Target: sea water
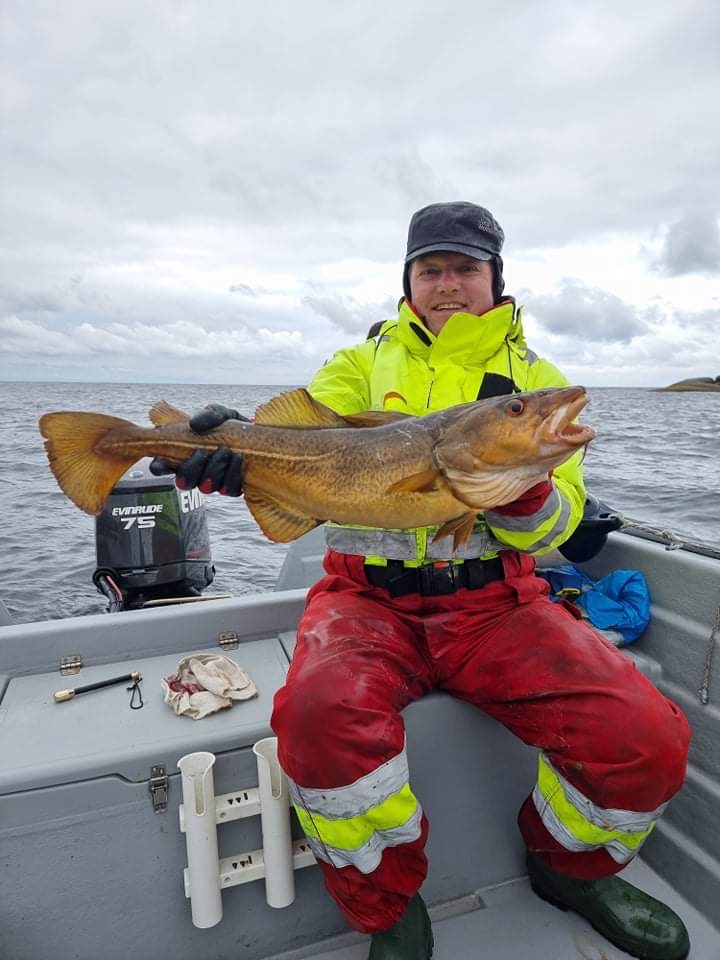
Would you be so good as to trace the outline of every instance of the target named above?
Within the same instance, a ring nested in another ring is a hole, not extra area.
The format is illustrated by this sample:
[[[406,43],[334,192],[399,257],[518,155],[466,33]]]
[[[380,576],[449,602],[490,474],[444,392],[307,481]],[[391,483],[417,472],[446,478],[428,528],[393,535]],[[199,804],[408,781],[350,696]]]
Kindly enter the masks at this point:
[[[257,405],[289,387],[266,386],[118,384],[0,382],[0,558],[0,596],[17,622],[103,612],[106,602],[96,591],[91,579],[95,566],[94,519],[77,509],[60,491],[50,471],[37,424],[42,413],[60,410],[88,410],[106,413],[147,424],[147,410],[161,397],[191,414],[210,402],[225,403],[251,415]],[[598,438],[590,445],[584,462],[587,489],[615,510],[648,524],[720,546],[720,393],[664,393],[644,389],[590,388],[590,402],[580,419],[596,428]],[[242,500],[214,495],[205,500],[216,578],[209,591],[245,594],[271,589],[288,547],[270,542],[262,534]]]

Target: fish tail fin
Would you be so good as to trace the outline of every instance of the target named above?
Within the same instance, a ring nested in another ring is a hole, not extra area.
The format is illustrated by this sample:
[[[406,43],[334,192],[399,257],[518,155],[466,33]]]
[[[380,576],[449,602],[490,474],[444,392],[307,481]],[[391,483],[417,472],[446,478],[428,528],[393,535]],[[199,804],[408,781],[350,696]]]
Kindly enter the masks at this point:
[[[50,467],[61,489],[80,509],[93,514],[99,513],[112,488],[122,476],[137,460],[138,456],[121,456],[97,450],[97,445],[112,431],[121,427],[138,429],[129,421],[100,414],[76,412],[58,412],[43,415],[39,422],[40,431],[45,439],[45,445]]]

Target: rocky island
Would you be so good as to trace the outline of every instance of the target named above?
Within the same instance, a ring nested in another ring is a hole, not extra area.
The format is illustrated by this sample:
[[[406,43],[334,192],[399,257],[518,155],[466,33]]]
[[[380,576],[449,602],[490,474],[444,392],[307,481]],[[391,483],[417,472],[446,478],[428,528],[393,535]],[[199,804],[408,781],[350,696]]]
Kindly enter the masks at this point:
[[[686,392],[693,391],[720,392],[720,375],[714,378],[710,377],[698,377],[686,379],[677,382],[666,387],[656,388],[657,391],[663,391]]]

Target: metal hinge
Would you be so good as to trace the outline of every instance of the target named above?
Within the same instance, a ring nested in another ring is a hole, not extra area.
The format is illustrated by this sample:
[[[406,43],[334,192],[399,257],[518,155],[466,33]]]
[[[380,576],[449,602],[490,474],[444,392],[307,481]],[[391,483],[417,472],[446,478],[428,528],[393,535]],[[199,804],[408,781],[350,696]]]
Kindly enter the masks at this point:
[[[167,811],[169,781],[164,764],[151,767],[151,775],[149,781],[149,791],[151,795],[153,810],[156,813],[161,813]]]
[[[234,631],[223,631],[218,634],[218,645],[223,649],[228,650],[232,650],[237,648],[240,642],[238,634]]]
[[[82,656],[75,654],[66,656],[61,659],[60,669],[61,675],[68,675],[77,674],[83,666]]]

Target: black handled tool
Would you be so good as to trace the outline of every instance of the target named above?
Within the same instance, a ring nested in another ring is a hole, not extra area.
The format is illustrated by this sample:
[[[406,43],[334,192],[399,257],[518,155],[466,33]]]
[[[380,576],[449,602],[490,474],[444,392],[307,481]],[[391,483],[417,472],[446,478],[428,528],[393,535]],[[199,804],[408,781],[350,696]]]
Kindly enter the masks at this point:
[[[142,678],[140,672],[133,672],[124,675],[74,688],[69,688],[56,691],[53,695],[54,699],[57,703],[68,701],[75,697],[76,695],[108,686],[125,682],[130,681],[137,684]]]

